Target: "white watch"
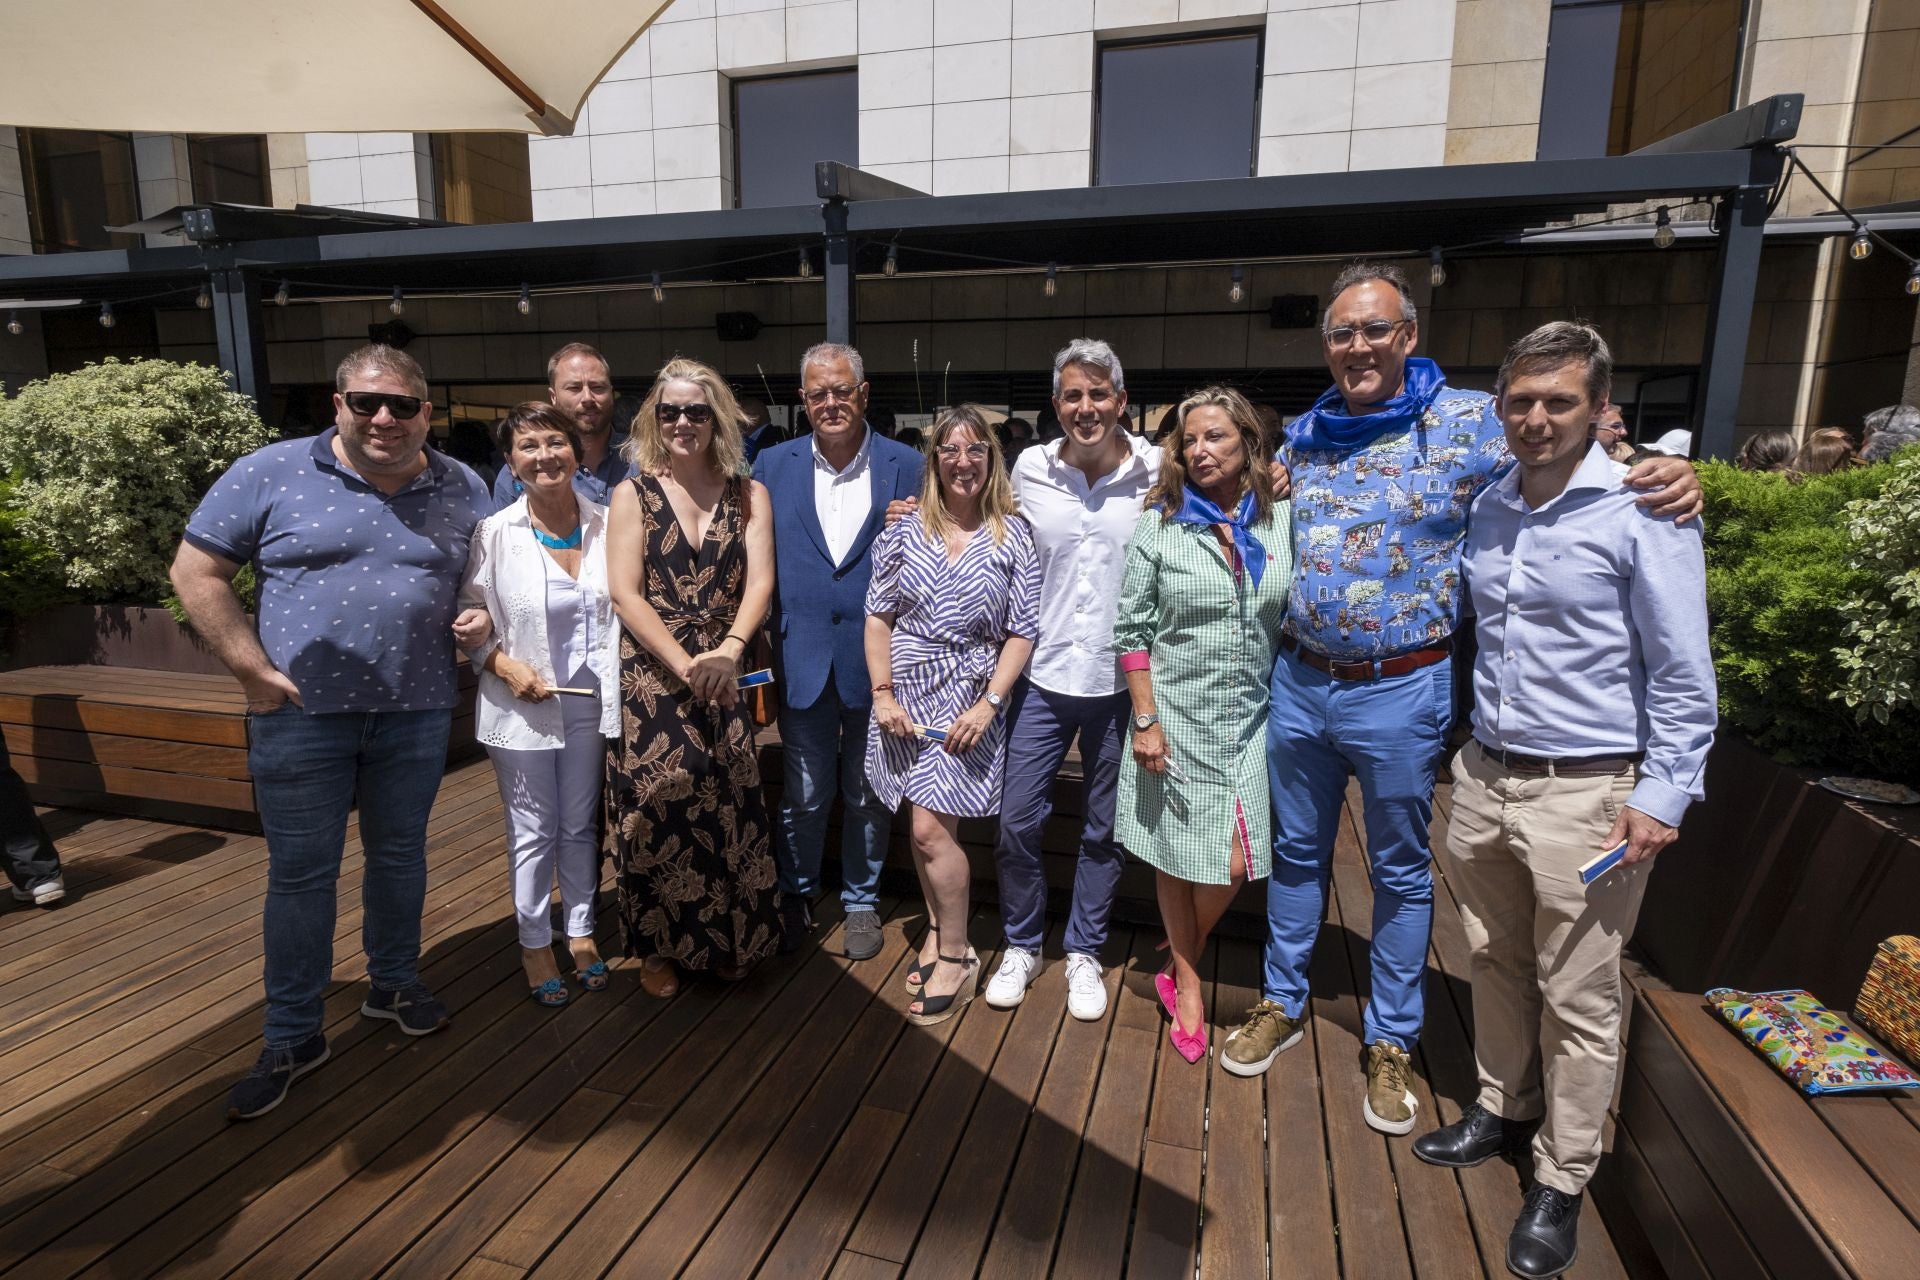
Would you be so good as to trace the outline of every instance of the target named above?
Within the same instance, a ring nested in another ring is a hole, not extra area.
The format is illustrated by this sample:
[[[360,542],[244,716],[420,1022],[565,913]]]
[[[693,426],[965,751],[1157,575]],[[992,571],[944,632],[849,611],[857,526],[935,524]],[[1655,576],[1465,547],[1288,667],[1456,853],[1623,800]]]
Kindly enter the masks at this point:
[[[1132,716],[1132,723],[1135,731],[1143,731],[1159,723],[1158,713],[1145,713]]]
[[[983,699],[992,708],[997,716],[1004,712],[1006,704],[1006,699],[997,693],[990,690],[983,695]]]

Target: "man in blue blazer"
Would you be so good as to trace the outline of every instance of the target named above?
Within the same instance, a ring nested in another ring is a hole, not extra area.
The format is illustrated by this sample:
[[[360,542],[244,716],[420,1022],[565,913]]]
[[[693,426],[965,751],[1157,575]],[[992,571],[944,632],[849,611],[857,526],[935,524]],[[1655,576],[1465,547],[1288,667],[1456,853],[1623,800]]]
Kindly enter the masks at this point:
[[[871,571],[869,550],[891,501],[918,496],[924,465],[920,453],[871,431],[864,419],[869,391],[860,354],[849,345],[822,343],[807,350],[801,361],[802,392],[812,429],[807,436],[765,449],[755,461],[754,475],[770,492],[775,525],[777,582],[773,623],[785,773],[776,852],[780,872],[782,950],[796,949],[812,929],[807,903],[819,879],[828,811],[836,792],[843,797],[842,865],[846,952],[853,960],[871,957],[882,947],[876,891],[892,817],[870,788],[863,769],[872,697],[864,650],[865,603]]]

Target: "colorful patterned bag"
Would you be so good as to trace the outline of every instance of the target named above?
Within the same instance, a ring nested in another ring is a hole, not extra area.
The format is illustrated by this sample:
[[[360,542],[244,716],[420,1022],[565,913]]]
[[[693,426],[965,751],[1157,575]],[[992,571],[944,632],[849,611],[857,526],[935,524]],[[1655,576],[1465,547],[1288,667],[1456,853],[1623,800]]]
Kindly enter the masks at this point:
[[[1732,1027],[1804,1093],[1811,1095],[1870,1089],[1920,1088],[1920,1077],[1881,1051],[1837,1013],[1821,1005],[1809,991],[1797,990],[1750,993],[1723,988],[1707,992],[1706,998]]]
[[[1858,1019],[1909,1064],[1920,1068],[1920,938],[1900,934],[1881,942],[1855,1006]]]

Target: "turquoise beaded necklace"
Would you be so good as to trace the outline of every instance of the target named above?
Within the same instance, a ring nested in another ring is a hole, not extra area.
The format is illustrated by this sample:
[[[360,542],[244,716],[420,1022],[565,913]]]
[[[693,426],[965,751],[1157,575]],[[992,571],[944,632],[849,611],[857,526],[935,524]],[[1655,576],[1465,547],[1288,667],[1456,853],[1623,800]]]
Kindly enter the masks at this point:
[[[554,550],[575,549],[581,547],[583,526],[577,523],[571,533],[564,537],[556,537],[546,534],[536,527],[532,529],[536,537],[542,545]]]

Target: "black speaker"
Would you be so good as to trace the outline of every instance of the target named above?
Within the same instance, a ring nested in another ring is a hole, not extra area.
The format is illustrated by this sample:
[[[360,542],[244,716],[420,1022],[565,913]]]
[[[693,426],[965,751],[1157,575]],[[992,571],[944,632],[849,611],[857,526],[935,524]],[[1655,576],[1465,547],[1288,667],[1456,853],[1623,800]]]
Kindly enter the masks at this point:
[[[384,345],[397,349],[404,349],[415,337],[414,332],[399,318],[387,322],[368,325],[368,338],[371,343]]]
[[[762,324],[756,315],[749,311],[719,313],[715,315],[716,334],[720,341],[748,341],[754,339],[761,332]]]
[[[1270,300],[1270,327],[1274,329],[1289,329],[1312,328],[1318,324],[1319,303],[1316,295],[1277,295]]]

